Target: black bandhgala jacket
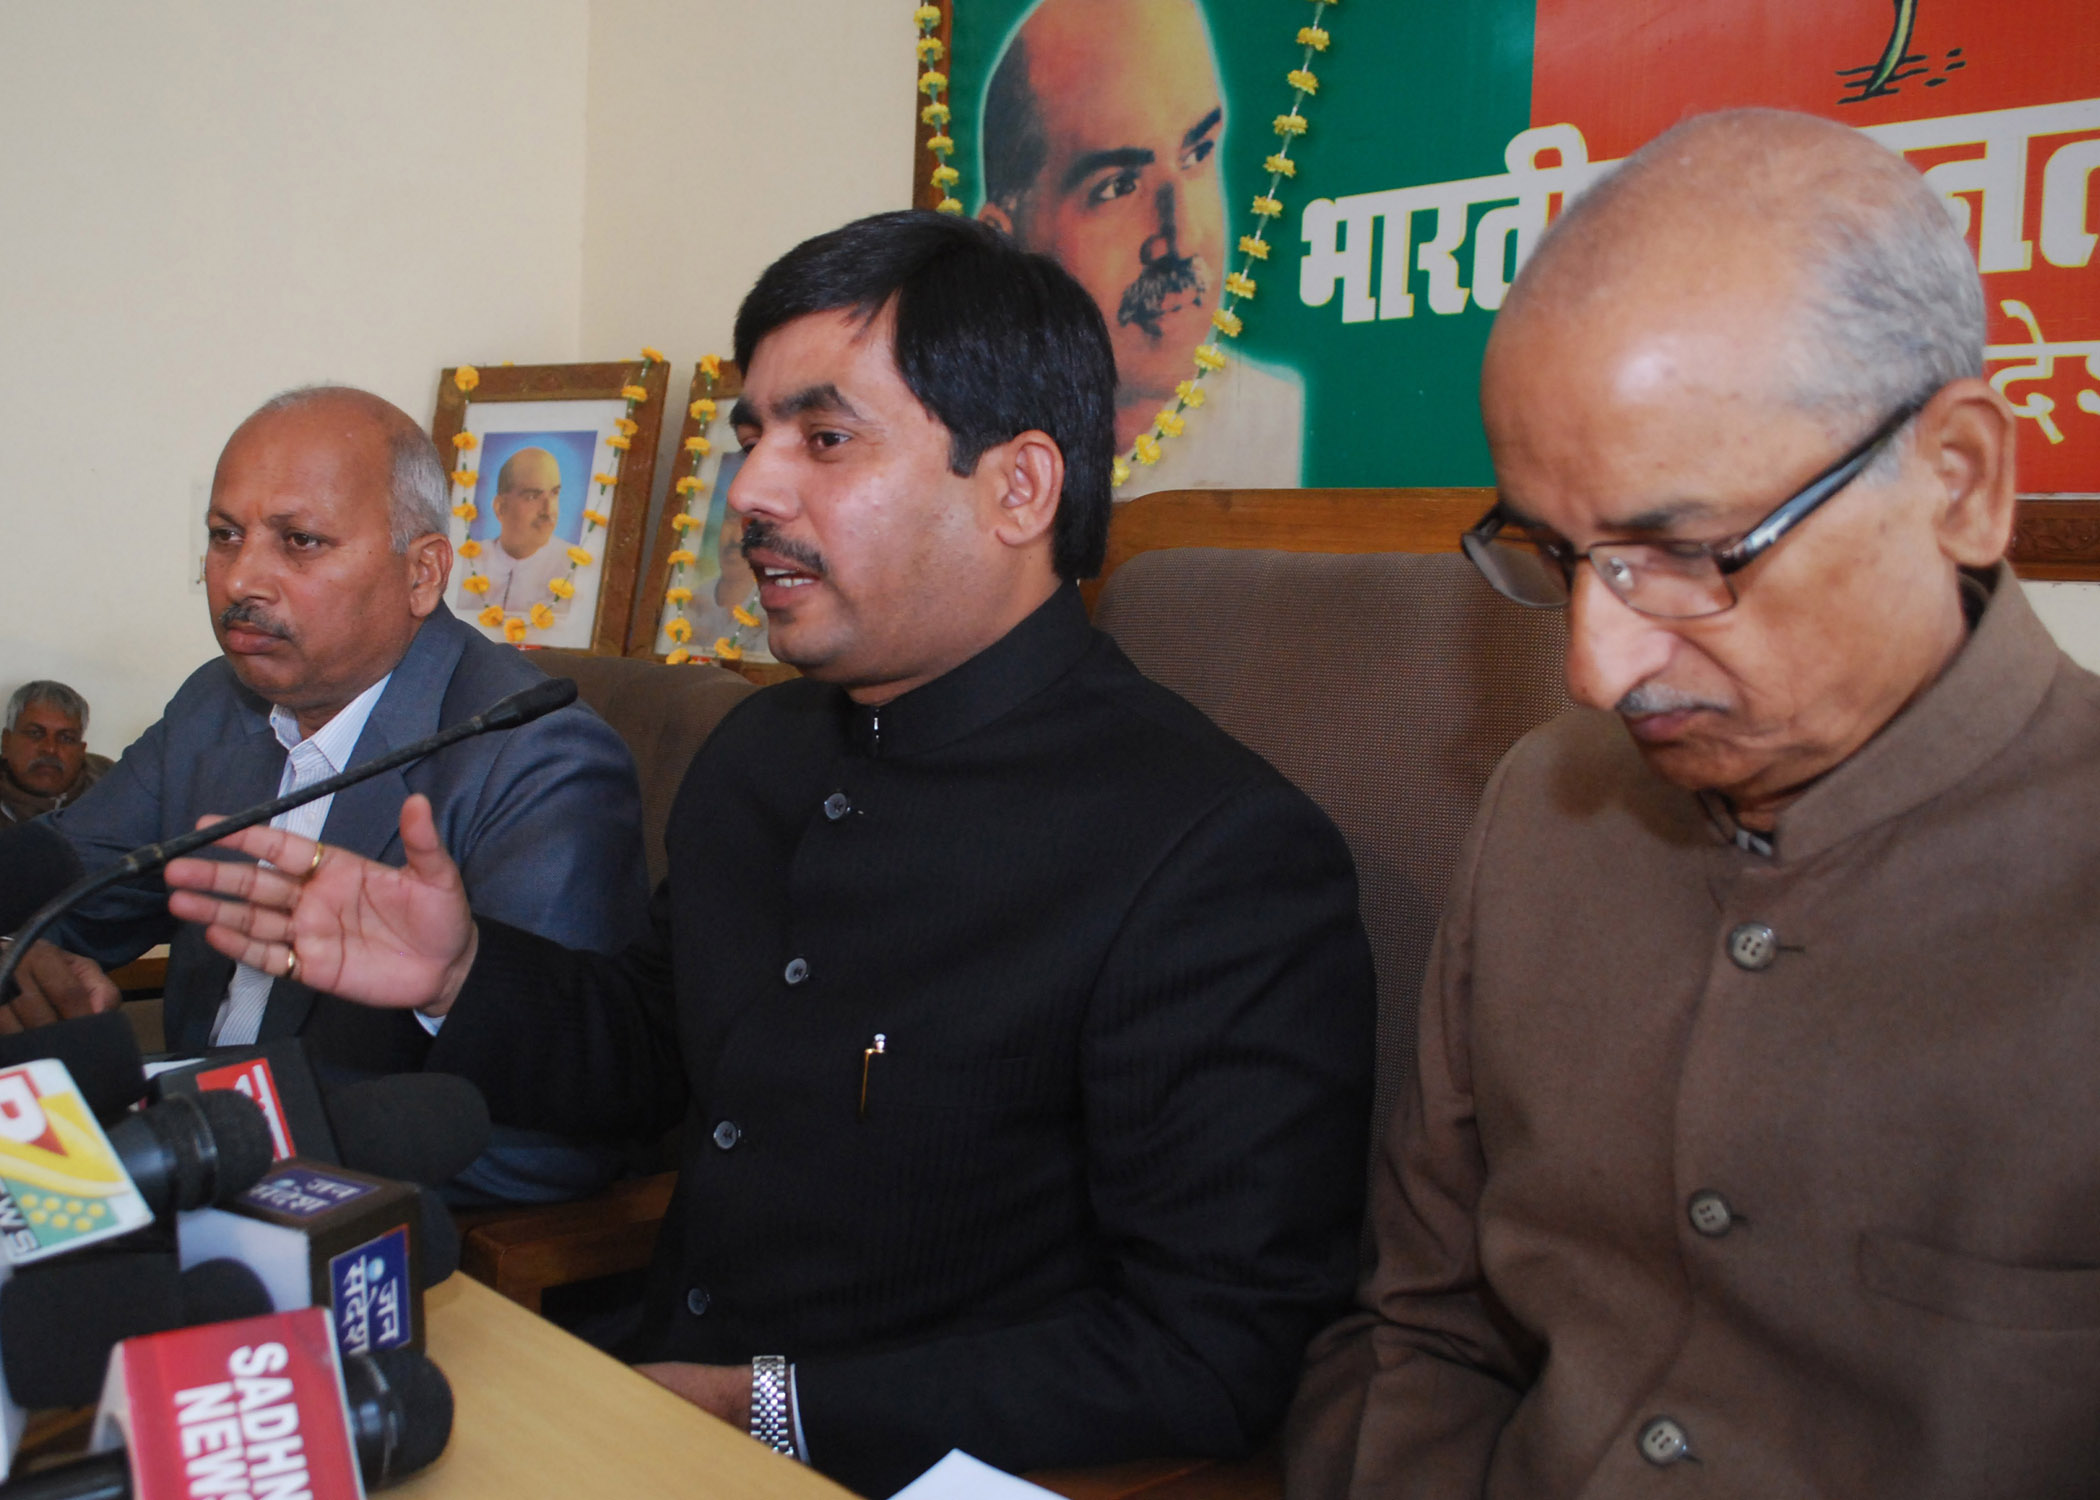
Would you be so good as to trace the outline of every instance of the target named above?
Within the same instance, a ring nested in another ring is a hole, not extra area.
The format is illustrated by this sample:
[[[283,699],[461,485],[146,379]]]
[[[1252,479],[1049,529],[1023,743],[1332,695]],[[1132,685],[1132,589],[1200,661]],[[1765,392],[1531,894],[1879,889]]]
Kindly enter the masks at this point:
[[[480,955],[430,1060],[480,1082],[499,1121],[613,1136],[686,1125],[680,1182],[655,1257],[640,1357],[731,1364],[774,1353],[794,1360],[801,1423],[814,1465],[867,1494],[886,1495],[955,1446],[1008,1469],[1247,1451],[1281,1419],[1309,1334],[1346,1302],[1357,1267],[1373,1024],[1373,972],[1344,841],[1305,795],[1180,698],[1142,677],[1066,586],[1002,640],[952,672],[876,709],[807,679],[755,694],[728,717],[693,761],[667,829],[669,876],[653,898],[653,934],[617,958],[579,953],[484,920]]]

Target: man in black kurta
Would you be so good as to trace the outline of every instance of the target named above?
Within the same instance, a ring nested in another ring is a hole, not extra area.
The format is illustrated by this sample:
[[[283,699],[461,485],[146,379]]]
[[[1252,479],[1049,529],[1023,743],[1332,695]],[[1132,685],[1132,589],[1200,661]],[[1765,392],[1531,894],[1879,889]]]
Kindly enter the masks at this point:
[[[454,978],[419,989],[386,976],[413,922],[336,967],[357,916],[325,905],[363,876],[333,849],[310,881],[263,873],[254,886],[290,913],[300,966],[356,997],[444,1014],[431,1062],[480,1082],[498,1119],[619,1135],[685,1125],[683,1170],[657,1253],[636,1357],[673,1390],[758,1431],[764,1370],[790,1360],[794,1449],[860,1491],[886,1495],[955,1446],[1009,1469],[1248,1451],[1281,1419],[1307,1337],[1348,1295],[1356,1268],[1372,1025],[1372,975],[1346,846],[1308,798],[1182,700],[1146,679],[1086,620],[1073,577],[1098,565],[1107,501],[1108,356],[1097,312],[1063,273],[966,222],[899,214],[837,232],[848,242],[812,253],[853,275],[902,241],[933,246],[914,272],[951,304],[1028,293],[982,326],[1050,368],[1060,325],[1100,358],[1075,394],[1081,431],[1029,430],[963,464],[947,444],[970,423],[936,375],[892,408],[871,387],[859,338],[894,337],[877,376],[910,378],[928,333],[909,282],[879,321],[819,328],[813,365],[794,298],[753,356],[747,326],[777,267],[738,320],[746,397],[734,417],[750,455],[734,490],[779,650],[811,674],[740,704],[693,761],[673,813],[649,937],[616,959],[567,949],[483,918],[432,948]],[[996,633],[928,670],[911,653],[1001,594],[1003,555],[967,528],[981,525],[1044,551],[1014,574],[1032,590]],[[935,530],[955,589],[902,621],[870,604]],[[927,486],[957,485],[956,504],[912,519],[917,488],[883,485],[926,412],[942,420]],[[247,922],[260,961],[283,966],[282,928]],[[1075,493],[1099,504],[1087,525],[1050,535]],[[307,870],[314,846],[282,844],[278,869]]]
[[[1274,1424],[1318,1309],[1346,1300],[1354,1267],[1371,984],[1348,855],[1333,827],[1274,770],[1132,667],[1066,587],[1002,641],[947,675],[878,709],[857,708],[838,688],[798,681],[747,699],[696,757],[668,827],[670,873],[656,900],[653,937],[613,964],[482,919],[480,953],[432,1056],[481,1082],[495,1111],[569,1130],[658,1131],[686,1118],[690,1145],[654,1266],[640,1357],[732,1364],[772,1350],[790,1355],[809,1458],[851,1483],[885,1494],[955,1445],[1008,1467],[1243,1448]]]

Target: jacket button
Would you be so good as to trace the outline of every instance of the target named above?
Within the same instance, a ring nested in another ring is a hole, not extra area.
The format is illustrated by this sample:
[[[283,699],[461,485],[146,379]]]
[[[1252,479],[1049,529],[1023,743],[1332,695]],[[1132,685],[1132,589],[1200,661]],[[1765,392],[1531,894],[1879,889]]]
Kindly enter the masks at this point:
[[[705,1316],[711,1305],[711,1295],[704,1287],[692,1287],[688,1292],[685,1299],[688,1312],[695,1317]]]
[[[828,820],[837,821],[851,811],[852,804],[844,792],[833,792],[822,804],[824,813]]]
[[[1696,1193],[1688,1200],[1687,1213],[1692,1227],[1703,1236],[1717,1238],[1727,1234],[1735,1223],[1735,1216],[1723,1197],[1719,1193],[1708,1190]]]
[[[1656,1417],[1642,1426],[1636,1443],[1642,1456],[1656,1466],[1666,1466],[1689,1456],[1689,1444],[1687,1434],[1677,1422],[1666,1417]]]
[[[726,1119],[719,1122],[712,1132],[712,1139],[717,1148],[726,1152],[735,1147],[742,1137],[742,1129],[734,1122]]]
[[[806,980],[810,968],[803,958],[796,957],[789,961],[783,972],[784,981],[790,985],[798,985]]]
[[[1755,972],[1765,969],[1773,962],[1778,950],[1777,935],[1769,925],[1751,922],[1739,925],[1730,932],[1728,939],[1728,953],[1732,961],[1742,969]]]

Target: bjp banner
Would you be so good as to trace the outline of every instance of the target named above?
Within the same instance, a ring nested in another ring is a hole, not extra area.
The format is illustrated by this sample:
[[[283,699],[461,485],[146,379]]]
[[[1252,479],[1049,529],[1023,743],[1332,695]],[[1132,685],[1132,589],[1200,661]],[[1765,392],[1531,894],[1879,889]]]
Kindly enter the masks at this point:
[[[1228,363],[1204,378],[1205,401],[1118,492],[1197,486],[1485,485],[1493,482],[1476,404],[1478,368],[1491,321],[1519,267],[1562,206],[1643,143],[1693,113],[1752,104],[1801,110],[1856,126],[1913,162],[1943,198],[1978,259],[1990,316],[1987,373],[2022,417],[2021,488],[2027,494],[2100,494],[2100,283],[2091,184],[2100,160],[2100,4],[2087,0],[1495,0],[1439,6],[1347,0],[1321,12],[1330,44],[1310,59],[1319,90],[1302,101],[1306,132],[1289,143],[1292,164],[1236,338],[1221,338],[1212,320],[1271,181],[1275,118],[1291,104],[1312,5],[1270,0],[954,0],[949,93],[964,207],[1063,262],[1097,298],[1117,347],[1119,448],[1127,453],[1190,373],[1200,345],[1223,348]]]

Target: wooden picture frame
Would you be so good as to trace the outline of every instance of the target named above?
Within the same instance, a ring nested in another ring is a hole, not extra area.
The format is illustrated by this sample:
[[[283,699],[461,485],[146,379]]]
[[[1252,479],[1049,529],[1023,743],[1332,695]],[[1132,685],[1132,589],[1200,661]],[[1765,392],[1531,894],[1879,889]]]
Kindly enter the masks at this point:
[[[694,367],[682,408],[671,481],[649,552],[642,611],[637,616],[626,654],[662,662],[679,644],[665,633],[665,627],[675,616],[684,615],[694,631],[687,648],[694,657],[710,657],[712,643],[727,627],[709,620],[716,613],[706,592],[718,576],[714,551],[726,502],[725,467],[733,471],[738,454],[729,414],[741,391],[741,372],[733,361],[721,360],[711,381],[700,364]],[[670,555],[681,548],[699,553],[699,563],[679,576],[702,595],[675,610],[666,595],[673,582]],[[754,652],[746,659],[720,663],[746,675],[774,665],[764,652]],[[715,413],[705,424],[693,411],[702,398],[715,402]],[[705,488],[689,497],[677,487],[688,478],[698,479]],[[708,440],[712,451],[696,457],[687,446],[700,437]],[[690,510],[702,523],[685,532],[678,519]]]
[[[431,434],[442,456],[453,465],[454,545],[460,555],[447,586],[446,603],[485,634],[529,648],[622,655],[642,560],[641,546],[653,483],[670,368],[658,359],[583,364],[479,367],[472,392],[461,391],[455,368],[443,371]],[[531,446],[559,468],[559,502],[551,533],[523,560],[499,556],[501,520],[493,503],[504,465]],[[521,597],[501,600],[467,586],[476,571]],[[607,445],[621,416],[635,424],[623,452]],[[573,596],[559,598],[539,573],[568,579]],[[491,608],[527,622],[524,630],[484,618]],[[544,626],[532,622],[532,606],[544,602],[554,618]],[[572,546],[592,555],[588,566],[565,561]],[[461,433],[473,433],[477,445],[464,451],[454,445]],[[617,478],[608,492],[594,477],[609,472]],[[630,403],[622,392],[638,386],[645,398]],[[602,528],[583,514],[587,509],[608,518]],[[480,556],[464,552],[461,541],[476,542]],[[559,410],[573,405],[573,418]]]

